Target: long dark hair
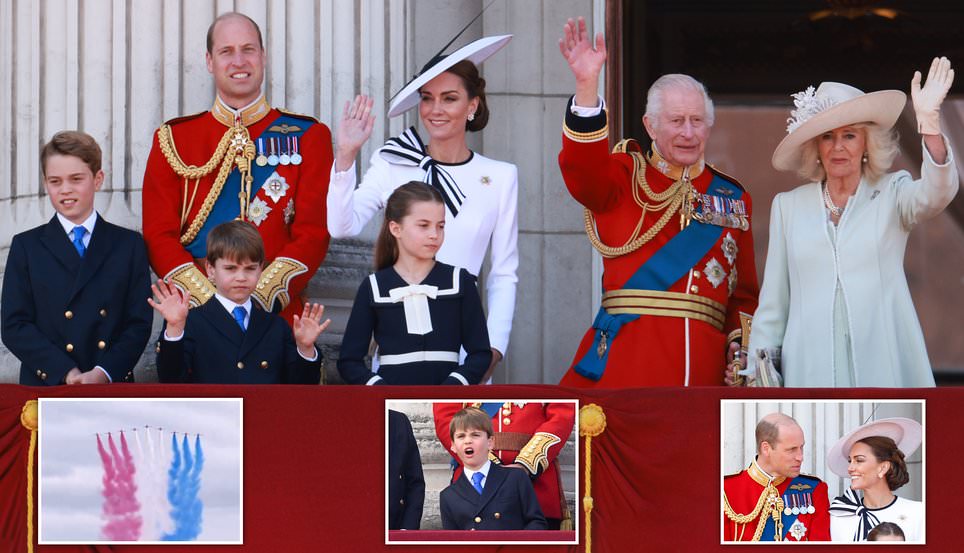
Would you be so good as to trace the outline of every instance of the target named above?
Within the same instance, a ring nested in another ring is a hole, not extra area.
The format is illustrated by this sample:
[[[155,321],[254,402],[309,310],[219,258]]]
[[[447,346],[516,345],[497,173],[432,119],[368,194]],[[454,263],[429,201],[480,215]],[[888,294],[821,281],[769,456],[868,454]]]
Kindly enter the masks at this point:
[[[479,104],[472,121],[466,121],[466,131],[476,132],[484,129],[489,118],[489,110],[487,104],[485,92],[485,81],[480,75],[477,66],[469,60],[462,60],[445,71],[452,73],[460,78],[467,93],[470,100],[474,98],[479,98]]]
[[[376,242],[374,257],[376,271],[392,266],[397,261],[399,253],[397,240],[391,233],[389,229],[389,222],[400,223],[403,218],[410,213],[411,207],[415,202],[431,202],[443,204],[443,199],[439,191],[428,184],[418,181],[411,181],[400,186],[391,194],[386,203],[384,219]]]

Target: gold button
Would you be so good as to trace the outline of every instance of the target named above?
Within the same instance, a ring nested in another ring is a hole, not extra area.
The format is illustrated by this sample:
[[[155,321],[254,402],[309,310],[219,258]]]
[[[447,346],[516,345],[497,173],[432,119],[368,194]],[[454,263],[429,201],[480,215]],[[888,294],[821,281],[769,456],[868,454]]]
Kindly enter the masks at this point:
[[[72,352],[74,348],[73,344],[68,343],[67,345],[66,343],[66,351],[68,352]]]
[[[692,274],[693,278],[700,278],[700,271],[696,270],[693,270]]]
[[[401,481],[403,479],[403,475],[399,474],[399,476],[398,476]]]
[[[160,353],[161,349],[161,345],[159,341],[156,345],[155,350],[156,353]]]
[[[36,371],[36,376],[40,377],[42,373],[41,369]]]
[[[504,416],[505,415],[509,415],[511,412],[511,410],[507,408],[503,408],[502,412]]]
[[[404,499],[400,499],[399,501],[400,505],[404,505]]]
[[[244,363],[240,361],[237,364],[237,368],[239,369],[243,369],[244,367]]]
[[[261,364],[260,363],[262,369],[266,369],[269,367],[269,363],[266,361],[262,361]]]
[[[477,516],[477,517],[474,518],[474,521],[477,523],[481,523],[482,519],[482,518]]]
[[[106,342],[102,340],[98,342],[97,347],[102,350],[105,349],[106,346]]]
[[[107,310],[105,309],[101,309],[99,312],[99,313],[101,317],[106,317],[107,315]]]
[[[699,289],[700,288],[696,285],[692,285],[690,289],[691,292],[694,293],[698,293]]]
[[[69,310],[64,313],[65,318],[69,320],[70,318],[71,320],[73,316],[73,312]]]
[[[511,421],[508,417],[505,417],[503,420],[503,424],[508,425],[512,422]]]
[[[470,528],[470,531],[474,531],[477,529],[473,528]]]
[[[499,519],[501,518],[501,514],[497,512],[493,514],[495,519]]]
[[[40,376],[42,380],[46,380],[47,376],[48,375],[44,372],[42,372]]]

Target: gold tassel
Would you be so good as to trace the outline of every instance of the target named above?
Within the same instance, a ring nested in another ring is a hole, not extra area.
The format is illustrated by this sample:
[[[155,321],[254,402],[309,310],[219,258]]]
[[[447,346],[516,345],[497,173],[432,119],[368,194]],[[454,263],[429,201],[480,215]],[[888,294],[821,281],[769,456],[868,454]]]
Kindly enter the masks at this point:
[[[27,401],[22,409],[20,420],[22,425],[31,432],[29,450],[27,462],[27,553],[33,553],[33,517],[34,503],[33,492],[34,486],[33,477],[37,435],[38,421],[38,412],[36,399]]]
[[[586,531],[585,549],[586,553],[591,553],[591,512],[593,508],[594,502],[591,492],[591,468],[592,464],[591,449],[592,438],[600,435],[606,429],[606,418],[602,408],[595,404],[587,404],[580,409],[579,424],[579,432],[585,439],[585,494],[583,498],[583,506],[585,513],[585,525]]]

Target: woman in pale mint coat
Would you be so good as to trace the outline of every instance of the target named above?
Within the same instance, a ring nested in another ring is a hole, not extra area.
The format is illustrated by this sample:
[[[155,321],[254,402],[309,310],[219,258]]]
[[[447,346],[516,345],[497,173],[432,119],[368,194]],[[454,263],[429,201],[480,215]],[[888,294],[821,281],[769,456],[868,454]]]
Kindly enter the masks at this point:
[[[924,149],[920,180],[914,180],[908,172],[886,173],[898,151],[894,125],[906,102],[906,95],[894,90],[866,93],[844,84],[828,82],[794,95],[795,108],[790,114],[788,134],[773,153],[772,164],[778,170],[794,170],[810,183],[775,197],[771,213],[769,247],[759,305],[754,317],[749,348],[751,370],[764,357],[778,361],[786,386],[821,387],[913,387],[934,386],[934,378],[902,265],[909,233],[917,223],[936,216],[951,202],[959,187],[954,160],[940,129],[939,109],[954,77],[947,58],[934,59],[924,86],[918,71],[911,82],[911,94]]]

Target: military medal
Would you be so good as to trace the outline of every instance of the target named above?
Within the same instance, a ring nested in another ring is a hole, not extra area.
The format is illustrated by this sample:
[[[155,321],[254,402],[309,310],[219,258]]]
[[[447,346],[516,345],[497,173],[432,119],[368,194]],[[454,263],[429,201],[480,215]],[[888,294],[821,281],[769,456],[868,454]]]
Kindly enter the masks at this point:
[[[812,496],[812,494],[808,493],[807,496],[807,502],[808,504],[807,509],[807,513],[810,514],[814,514],[816,509],[813,503]]]
[[[268,159],[264,152],[265,152],[263,138],[258,138],[257,143],[258,150],[258,154],[255,161],[258,166],[263,167],[268,164]]]
[[[279,175],[277,172],[273,172],[265,182],[263,188],[266,194],[274,203],[278,203],[281,198],[285,196],[290,187],[283,176]]]
[[[291,163],[290,158],[290,139],[286,136],[284,142],[284,147],[280,156],[279,160],[280,164],[286,166]]]
[[[289,139],[292,141],[292,153],[290,159],[292,165],[300,165],[303,159],[299,152],[298,140],[298,136],[293,136]]]
[[[277,156],[276,151],[276,145],[275,138],[269,138],[269,154],[267,160],[269,165],[273,166],[277,166],[279,162],[278,154]]]
[[[807,530],[806,526],[798,519],[791,527],[788,533],[798,541],[801,541],[806,534]]]
[[[785,516],[789,516],[792,514],[792,510],[790,506],[789,496],[785,495],[783,496],[784,500],[784,506],[785,504],[784,513]]]

